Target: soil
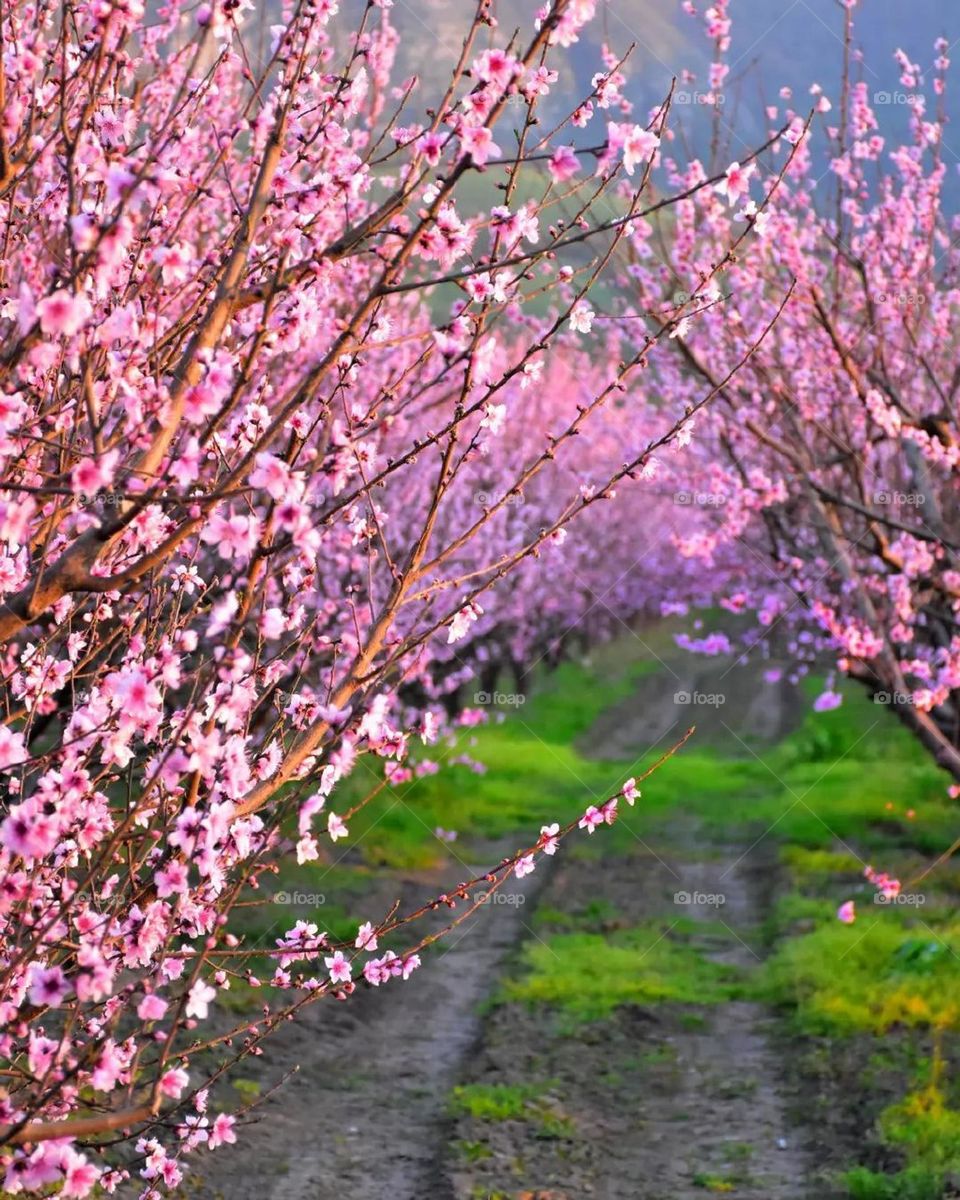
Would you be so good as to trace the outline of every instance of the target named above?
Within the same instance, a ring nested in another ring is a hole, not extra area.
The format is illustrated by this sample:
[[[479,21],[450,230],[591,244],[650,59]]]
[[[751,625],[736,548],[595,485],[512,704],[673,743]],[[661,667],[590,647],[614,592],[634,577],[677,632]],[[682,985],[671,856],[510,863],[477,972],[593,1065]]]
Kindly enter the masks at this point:
[[[774,745],[801,723],[804,711],[800,689],[786,682],[786,671],[772,660],[761,673],[754,664],[743,664],[731,657],[704,658],[685,653],[671,654],[660,661],[664,669],[640,679],[633,693],[603,713],[582,743],[583,752],[614,760],[636,760],[649,748],[666,741],[670,733],[696,724],[696,745],[732,757],[747,756],[765,746]],[[778,668],[784,673],[775,681],[766,676],[766,671]]]

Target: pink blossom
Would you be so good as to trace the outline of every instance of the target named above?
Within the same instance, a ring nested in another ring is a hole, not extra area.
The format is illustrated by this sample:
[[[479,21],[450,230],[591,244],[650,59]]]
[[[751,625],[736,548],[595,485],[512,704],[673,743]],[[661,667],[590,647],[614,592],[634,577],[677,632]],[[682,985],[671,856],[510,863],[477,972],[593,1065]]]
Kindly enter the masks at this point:
[[[36,963],[31,966],[29,996],[30,1003],[38,1006],[59,1007],[70,991],[70,986],[60,966],[45,967],[41,964]]]
[[[231,1115],[220,1112],[214,1120],[207,1139],[207,1145],[211,1150],[225,1144],[236,1144],[237,1138],[234,1130],[235,1118]]]
[[[518,59],[497,47],[480,52],[471,65],[471,73],[481,81],[494,84],[500,91],[504,90],[516,75],[522,72],[523,68]]]
[[[342,983],[349,982],[351,978],[351,970],[350,963],[345,957],[342,951],[337,950],[331,957],[325,957],[324,962],[329,971],[330,978],[333,983]]]
[[[742,196],[746,195],[749,190],[749,182],[756,168],[752,163],[742,168],[738,162],[732,162],[726,170],[725,177],[715,187],[717,194],[725,197],[731,205],[737,204]]]
[[[190,990],[185,1008],[185,1014],[189,1017],[195,1017],[201,1020],[205,1019],[208,1014],[209,1006],[217,996],[217,989],[198,979],[193,984]]]
[[[85,458],[74,467],[71,473],[71,485],[74,493],[92,497],[113,483],[116,468],[119,458],[119,451],[110,450],[94,458]]]
[[[0,827],[0,841],[13,853],[27,859],[39,858],[51,852],[58,839],[55,827],[49,818],[37,812],[32,805],[22,804],[12,808]]]
[[[580,300],[572,308],[569,319],[570,326],[572,330],[586,334],[590,333],[596,314],[585,301]]]
[[[102,1046],[93,1071],[90,1077],[91,1084],[95,1090],[107,1092],[113,1090],[123,1078],[125,1064],[123,1054],[113,1039],[107,1039]]]
[[[618,810],[618,798],[614,797],[605,802],[600,811],[603,819],[606,824],[611,825],[615,822]]]
[[[348,836],[348,828],[340,816],[334,812],[330,812],[328,816],[327,829],[331,840],[335,842],[339,839]]]
[[[851,900],[841,904],[837,911],[837,917],[843,924],[850,924],[854,922],[856,917],[855,906],[855,902]]]
[[[188,886],[188,870],[185,864],[174,860],[160,871],[156,872],[154,877],[158,897],[162,899],[177,894],[185,894]]]
[[[604,816],[600,809],[593,805],[589,805],[578,823],[579,828],[586,830],[588,834],[592,834],[598,826],[604,823]]]
[[[296,856],[298,864],[302,865],[307,862],[314,861],[319,857],[319,847],[315,837],[310,834],[306,834],[297,840],[296,849]]]
[[[450,624],[448,636],[448,643],[453,643],[462,640],[466,635],[471,625],[475,623],[483,613],[483,608],[475,602],[470,602],[455,614]]]
[[[382,957],[381,959],[370,959],[364,964],[363,973],[365,980],[374,987],[378,987],[390,978],[390,972],[387,968],[385,961]]]
[[[519,879],[533,872],[535,869],[534,857],[531,853],[522,857],[516,862],[514,870],[515,876]]]
[[[90,319],[93,311],[89,301],[82,293],[74,294],[65,289],[58,290],[38,301],[36,305],[36,314],[43,332],[52,336],[74,336]]]
[[[622,147],[624,168],[628,175],[632,176],[636,165],[652,159],[658,149],[660,140],[656,134],[635,125],[628,132],[622,143]]]
[[[559,834],[560,828],[558,823],[542,826],[540,832],[539,848],[546,854],[551,856],[555,854],[559,844]]]
[[[763,237],[767,231],[771,217],[770,213],[759,210],[755,202],[751,200],[744,205],[742,210],[736,214],[737,219],[749,220],[758,235]]]
[[[482,168],[491,157],[500,157],[501,151],[494,141],[492,131],[487,126],[473,126],[463,125],[460,131],[460,138],[463,153],[471,157],[475,165]]]
[[[150,1021],[162,1019],[166,1011],[167,1003],[161,998],[153,993],[143,997],[137,1008],[137,1015],[141,1020]]]
[[[635,778],[631,777],[622,785],[621,793],[632,807],[641,794],[637,787]]]
[[[0,770],[23,763],[27,758],[27,752],[23,734],[5,725],[0,725]]]
[[[101,1171],[87,1160],[86,1156],[76,1152],[69,1147],[64,1154],[61,1166],[63,1171],[63,1186],[58,1194],[62,1197],[80,1200],[89,1195],[101,1177]]]
[[[289,466],[280,459],[270,453],[261,453],[256,456],[256,467],[249,477],[251,486],[264,489],[275,500],[280,500],[286,497],[291,488],[291,476]]]
[[[562,183],[576,175],[580,168],[580,162],[576,155],[572,146],[558,146],[548,163],[550,174],[555,182]]]
[[[419,151],[431,166],[435,166],[440,162],[444,140],[441,134],[430,132],[422,136],[417,143]]]
[[[359,926],[358,935],[355,942],[356,948],[365,950],[369,952],[373,952],[377,950],[378,943],[375,929],[371,922],[365,922]]]
[[[176,1067],[168,1069],[160,1078],[160,1090],[163,1095],[173,1099],[179,1099],[189,1082],[189,1075],[183,1068]]]

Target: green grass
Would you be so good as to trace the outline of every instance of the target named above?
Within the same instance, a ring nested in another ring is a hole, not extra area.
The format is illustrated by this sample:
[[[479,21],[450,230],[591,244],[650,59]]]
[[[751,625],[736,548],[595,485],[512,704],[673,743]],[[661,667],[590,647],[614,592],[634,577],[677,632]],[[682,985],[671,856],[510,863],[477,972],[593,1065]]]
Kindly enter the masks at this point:
[[[956,805],[946,795],[948,780],[890,716],[849,686],[844,706],[825,714],[808,714],[799,730],[749,768],[750,782],[758,782],[760,765],[769,774],[766,792],[723,810],[706,798],[706,824],[718,837],[737,838],[747,830],[752,815],[758,826],[768,823],[788,890],[782,891],[765,924],[773,952],[753,981],[754,994],[787,1010],[794,1030],[821,1039],[827,1048],[863,1035],[896,1039],[905,1096],[881,1112],[875,1130],[865,1130],[867,1140],[900,1158],[901,1168],[888,1174],[860,1165],[847,1170],[840,1180],[851,1200],[940,1200],[946,1173],[960,1169],[960,1114],[950,1093],[956,1089],[938,1056],[932,1069],[922,1049],[960,1026],[960,919],[957,915],[957,870],[949,862],[915,884],[909,883],[954,841],[958,825]],[[907,891],[923,894],[923,905],[878,906],[862,872],[867,862],[905,882]],[[836,921],[836,906],[849,898],[857,901],[858,919],[849,927]]]
[[[864,1167],[857,1167],[843,1174],[841,1181],[847,1189],[849,1200],[940,1200],[943,1188],[942,1179],[937,1173],[926,1168],[908,1168],[893,1175],[881,1174]]]
[[[690,921],[679,921],[668,932],[658,921],[605,935],[582,932],[558,934],[536,939],[524,946],[519,972],[505,981],[500,992],[500,1002],[518,1001],[531,1006],[548,1006],[574,1024],[602,1019],[625,1004],[653,1005],[664,1003],[695,1004],[717,1003],[736,995],[740,974],[734,969],[706,959],[695,942],[704,935],[704,925]]]
[[[881,1174],[861,1165],[847,1172],[841,1178],[852,1200],[939,1200],[943,1193],[945,1177],[960,1170],[960,1111],[950,1106],[947,1096],[937,1082],[930,1082],[908,1093],[902,1101],[885,1109],[878,1120],[878,1132],[882,1143],[901,1152],[907,1163],[903,1170],[891,1175]],[[933,1066],[935,1077],[943,1076],[943,1065],[937,1056]]]
[[[877,917],[868,912],[854,926],[844,926],[833,918],[831,905],[816,905],[822,924],[811,933],[783,940],[765,967],[764,989],[768,999],[793,1006],[798,1027],[805,1032],[821,1034],[884,1033],[895,1026],[954,1029],[960,1024],[960,921],[942,925],[935,930],[909,928],[910,917],[884,909]]]
[[[951,1107],[943,1090],[932,1082],[927,1086],[908,1093],[901,1102],[886,1109],[880,1117],[880,1133],[887,1144],[903,1148],[909,1159],[929,1170],[956,1170],[960,1165],[960,1111]]]
[[[487,1122],[522,1121],[533,1124],[542,1136],[555,1137],[570,1137],[574,1131],[571,1120],[558,1110],[547,1093],[549,1085],[545,1083],[523,1085],[489,1084],[475,1084],[454,1087],[449,1105],[454,1114],[468,1115],[478,1120]]]
[[[506,713],[505,721],[458,732],[455,748],[427,747],[420,755],[444,762],[466,753],[486,767],[481,775],[462,765],[444,766],[438,774],[384,790],[351,821],[351,842],[366,863],[408,870],[434,866],[452,854],[468,860],[477,845],[508,836],[535,839],[543,822],[569,820],[589,804],[616,791],[625,777],[621,766],[587,759],[573,746],[605,708],[630,691],[635,680],[651,666],[634,655],[623,654],[617,659],[596,662],[592,669],[570,662],[549,673],[540,673],[525,704]],[[337,807],[343,811],[378,783],[369,764],[363,762],[337,793]],[[457,832],[458,839],[451,849],[434,836],[436,826]]]
[[[693,1185],[715,1194],[727,1194],[732,1193],[736,1190],[737,1180],[732,1177],[722,1176],[707,1172],[697,1172],[693,1177]]]

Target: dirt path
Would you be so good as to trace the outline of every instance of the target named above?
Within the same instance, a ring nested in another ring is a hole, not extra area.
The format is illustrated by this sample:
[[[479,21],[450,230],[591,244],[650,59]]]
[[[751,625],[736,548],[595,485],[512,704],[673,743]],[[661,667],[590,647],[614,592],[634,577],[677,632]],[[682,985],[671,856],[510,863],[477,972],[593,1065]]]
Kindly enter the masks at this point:
[[[366,991],[347,1004],[315,1006],[273,1044],[264,1074],[265,1086],[295,1066],[300,1069],[264,1107],[234,1152],[209,1157],[215,1176],[192,1182],[189,1194],[199,1200],[329,1200],[349,1193],[356,1200],[472,1200],[481,1197],[569,1200],[582,1196],[614,1200],[701,1200],[707,1185],[729,1184],[743,1200],[824,1200],[828,1192],[806,1190],[811,1173],[801,1133],[788,1125],[778,1057],[766,1035],[770,1019],[763,1007],[741,1000],[698,1006],[696,1019],[685,1009],[625,1005],[602,1022],[573,1031],[551,1028],[547,1017],[515,1004],[498,1007],[483,1021],[480,1004],[494,990],[518,942],[534,940],[535,883],[543,887],[538,902],[567,913],[601,912],[598,927],[618,928],[655,919],[669,938],[674,926],[703,922],[705,957],[745,972],[756,963],[756,869],[732,854],[695,862],[655,856],[590,863],[560,860],[551,878],[541,871],[510,888],[511,902],[480,910],[403,988],[402,995]],[[543,1088],[535,1119],[489,1123],[466,1116],[452,1121],[448,1106],[453,1087],[463,1082]],[[702,899],[723,894],[722,907]],[[483,1146],[483,1159],[468,1161]]]
[[[317,1004],[275,1039],[259,1072],[265,1090],[288,1072],[295,1071],[230,1153],[207,1157],[211,1175],[191,1180],[188,1194],[197,1200],[385,1200],[574,1200],[698,1200],[711,1192],[732,1192],[743,1200],[829,1200],[829,1188],[807,1184],[813,1175],[804,1132],[790,1127],[780,1061],[768,1035],[770,1016],[762,1006],[736,998],[710,1003],[621,1004],[601,1020],[571,1028],[548,1011],[510,1002],[480,1018],[481,1005],[518,966],[512,949],[541,941],[534,902],[550,908],[578,932],[649,929],[651,951],[661,939],[695,942],[702,959],[744,973],[758,964],[757,927],[766,897],[757,862],[700,843],[695,829],[677,824],[655,852],[589,862],[567,854],[508,889],[510,902],[482,909],[406,983],[360,992],[347,1004]],[[725,694],[723,703],[696,712],[714,742],[729,742],[747,711],[766,742],[778,740],[796,716],[778,689],[716,662],[695,672],[658,674],[600,721],[588,738],[593,755],[612,759],[656,741],[663,731],[648,724],[653,711],[661,722],[688,718],[682,697],[672,715],[664,710],[666,692]],[[491,1121],[468,1112],[452,1118],[449,1099],[456,1084],[513,1088],[536,1097],[513,1119]],[[454,879],[410,880],[403,898],[405,907]],[[722,894],[722,906],[700,899]]]
[[[513,1002],[495,1009],[486,1024],[481,1048],[472,1058],[464,1079],[473,1086],[541,1089],[519,1118],[493,1122],[471,1114],[459,1118],[444,1163],[443,1186],[432,1195],[462,1200],[488,1196],[564,1200],[593,1195],[604,1200],[697,1200],[713,1192],[730,1192],[745,1200],[829,1200],[829,1189],[814,1183],[805,1132],[790,1126],[778,1052],[768,1037],[770,1017],[763,1006],[734,998],[720,1003],[623,1005],[601,1021],[574,1026]],[[624,930],[655,918],[649,937],[651,951],[660,939],[693,940],[708,960],[747,972],[757,963],[754,868],[732,855],[693,863],[654,855],[594,863],[562,862],[540,902],[569,914],[576,931]],[[701,897],[723,895],[720,907]],[[591,913],[607,913],[592,924]]]
[[[674,651],[661,659],[662,669],[639,680],[634,692],[604,712],[583,740],[584,753],[598,758],[632,761],[648,747],[665,743],[671,734],[695,723],[697,745],[735,758],[775,744],[800,723],[804,710],[798,689],[786,682],[784,668],[773,660],[763,669],[755,663],[741,664],[731,657],[705,658]],[[776,680],[766,671],[782,672]]]
[[[780,1047],[771,1038],[773,1019],[765,1007],[740,998],[703,995],[704,1003],[622,1004],[602,1020],[573,1025],[548,1011],[510,1002],[493,1010],[485,1026],[483,1041],[464,1071],[463,1083],[533,1097],[509,1119],[490,1121],[477,1109],[458,1118],[444,1158],[440,1199],[570,1200],[584,1196],[613,1200],[697,1200],[712,1193],[731,1193],[745,1200],[830,1200],[831,1188],[817,1177],[809,1132],[792,1126],[787,1113],[801,1107],[787,1089]],[[618,931],[644,930],[651,954],[632,969],[656,976],[655,951],[661,939],[746,977],[761,963],[758,927],[768,904],[776,864],[704,842],[697,829],[677,815],[654,851],[594,862],[563,858],[541,897],[541,906],[567,919],[557,927],[576,936],[601,935],[617,947]],[[672,655],[664,670],[642,680],[634,693],[604,714],[580,744],[585,753],[612,761],[664,740],[682,722],[697,721],[699,741],[728,754],[750,753],[739,734],[748,729],[752,746],[777,743],[800,719],[796,697],[779,682],[726,660],[698,661]],[[530,964],[513,965],[520,979]]]
[[[360,992],[346,1004],[317,1004],[275,1037],[262,1071],[264,1091],[288,1071],[297,1071],[262,1108],[233,1151],[209,1157],[210,1176],[192,1181],[189,1196],[223,1200],[329,1200],[349,1194],[355,1200],[420,1200],[431,1193],[431,1181],[449,1094],[461,1064],[480,1032],[479,1007],[497,977],[503,956],[521,936],[541,873],[511,883],[498,894],[504,899],[473,914],[408,981]],[[409,889],[408,902],[431,894],[422,879]],[[434,880],[438,891],[455,880]]]
[[[636,1165],[652,1197],[668,1196],[673,1200],[695,1200],[703,1196],[705,1183],[691,1183],[695,1179],[731,1182],[741,1200],[807,1200],[811,1166],[804,1148],[804,1132],[791,1127],[783,1087],[783,1067],[770,1039],[771,1016],[762,1005],[734,999],[708,1008],[704,1027],[684,1029],[673,1038],[677,1068],[674,1090],[646,1112],[643,1143]],[[756,936],[757,912],[748,863],[729,855],[718,861],[673,864],[679,875],[678,891],[695,901],[681,907],[696,919],[720,923],[729,933],[729,944],[707,955],[712,960],[749,972],[760,960]],[[695,1131],[684,1129],[686,1114],[695,1114]],[[694,900],[698,897],[723,897],[722,905]]]

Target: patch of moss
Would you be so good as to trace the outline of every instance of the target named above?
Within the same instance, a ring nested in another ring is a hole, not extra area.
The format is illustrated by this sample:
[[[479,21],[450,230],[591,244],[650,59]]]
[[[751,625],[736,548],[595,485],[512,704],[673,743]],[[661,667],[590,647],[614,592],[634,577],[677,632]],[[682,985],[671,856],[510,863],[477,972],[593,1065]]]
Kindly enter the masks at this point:
[[[528,943],[522,952],[520,972],[503,983],[500,1000],[555,1007],[575,1023],[598,1020],[610,1015],[619,1006],[629,1004],[649,1005],[671,1002],[685,1004],[717,1003],[735,996],[741,989],[741,973],[734,968],[706,959],[692,940],[699,931],[695,923],[677,922],[673,929],[652,922],[605,935],[583,932],[557,934]]]
[[[476,1083],[454,1087],[449,1105],[455,1114],[469,1115],[479,1120],[493,1122],[516,1120],[533,1124],[540,1135],[547,1137],[570,1137],[575,1130],[569,1117],[558,1111],[548,1095],[549,1083],[518,1085]]]
[[[885,1141],[904,1150],[912,1164],[932,1170],[956,1170],[960,1165],[960,1111],[950,1106],[942,1089],[934,1083],[909,1093],[900,1103],[886,1109],[880,1116],[880,1131]]]
[[[799,1027],[809,1033],[843,1034],[864,1031],[881,1034],[895,1025],[942,1029],[960,1026],[960,925],[943,925],[938,929],[912,930],[902,915],[884,910],[880,915],[863,917],[863,925],[843,926],[820,908],[825,922],[811,933],[782,941],[764,968],[761,990],[766,999],[793,1007]]]

